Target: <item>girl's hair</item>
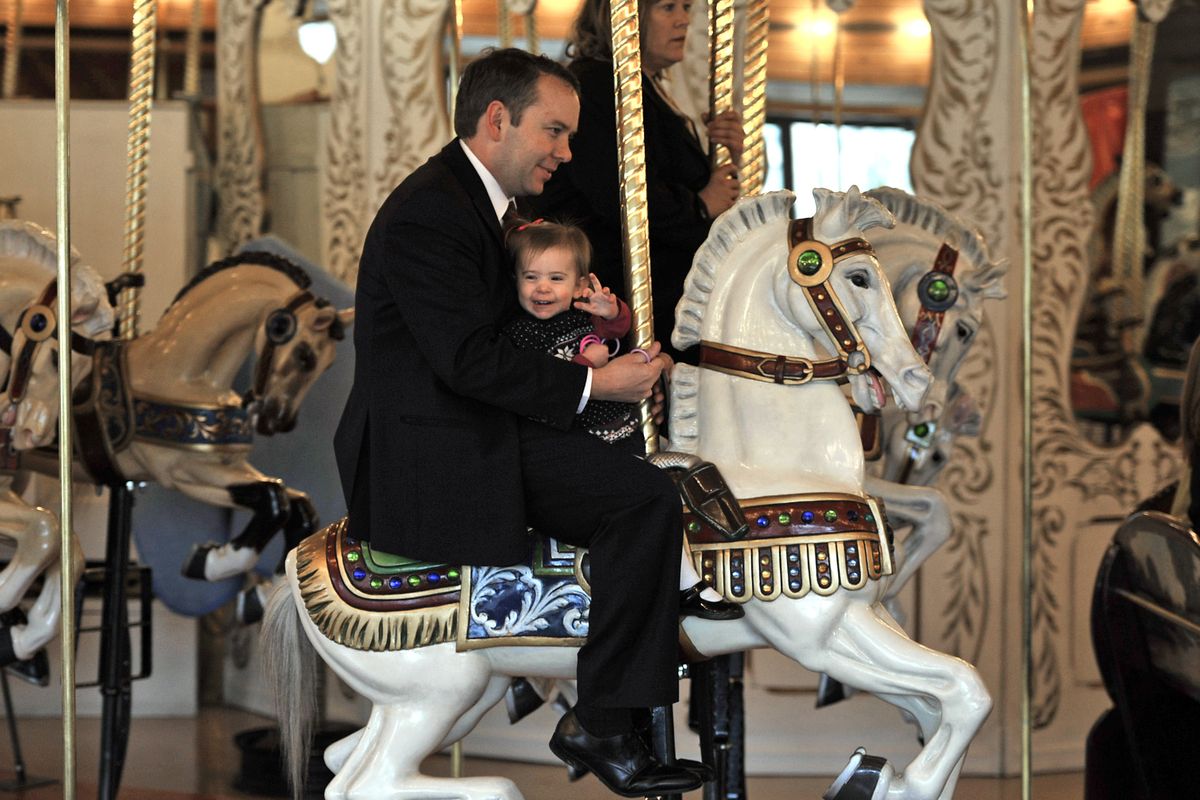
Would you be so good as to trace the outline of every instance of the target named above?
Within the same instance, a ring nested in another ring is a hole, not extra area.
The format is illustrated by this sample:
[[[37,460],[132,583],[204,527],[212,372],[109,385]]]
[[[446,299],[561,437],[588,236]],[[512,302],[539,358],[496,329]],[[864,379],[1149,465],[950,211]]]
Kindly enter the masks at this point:
[[[583,231],[576,226],[538,219],[532,222],[521,220],[507,229],[505,239],[506,246],[514,261],[514,268],[518,271],[533,258],[554,247],[562,247],[571,254],[576,265],[578,278],[586,278],[589,272],[592,255],[592,249],[589,241]]]
[[[571,58],[590,58],[604,60],[612,60],[612,49],[611,8],[609,0],[585,0],[573,23],[567,46],[567,55]],[[637,10],[639,21],[644,22],[646,11],[655,0],[638,0]]]

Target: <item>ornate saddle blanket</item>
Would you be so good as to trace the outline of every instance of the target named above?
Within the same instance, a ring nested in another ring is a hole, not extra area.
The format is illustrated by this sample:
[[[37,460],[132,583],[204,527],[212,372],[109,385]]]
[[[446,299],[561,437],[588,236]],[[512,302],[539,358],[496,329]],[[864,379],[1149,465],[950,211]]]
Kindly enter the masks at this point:
[[[686,534],[697,571],[728,600],[743,603],[753,598],[766,602],[781,597],[799,598],[811,592],[827,596],[841,589],[855,590],[894,571],[891,535],[882,509],[876,499],[844,494],[756,498],[741,502],[749,533],[735,538],[722,533],[685,508]]]
[[[459,649],[518,644],[581,646],[587,638],[590,601],[585,576],[581,573],[582,552],[548,538],[531,537],[531,554],[526,563],[503,567],[470,567],[422,562],[381,553],[351,536],[345,518],[303,540],[297,551],[297,578],[309,617],[323,634],[337,643],[360,650],[390,651],[455,641]]]
[[[459,650],[496,646],[582,646],[587,638],[590,596],[582,551],[544,537],[531,537],[531,553],[525,563],[500,568],[427,563],[379,553],[350,535],[345,518],[303,540],[297,551],[297,574],[300,591],[311,620],[328,639],[357,650],[387,651],[454,642]],[[804,496],[789,498],[757,498],[742,505],[747,525],[733,530],[715,525],[709,518],[684,509],[687,534],[698,571],[728,599],[742,603],[754,597],[767,602],[782,596],[799,598],[811,591],[825,596],[839,589],[857,589],[893,571],[891,543],[883,512],[875,500],[852,495]]]

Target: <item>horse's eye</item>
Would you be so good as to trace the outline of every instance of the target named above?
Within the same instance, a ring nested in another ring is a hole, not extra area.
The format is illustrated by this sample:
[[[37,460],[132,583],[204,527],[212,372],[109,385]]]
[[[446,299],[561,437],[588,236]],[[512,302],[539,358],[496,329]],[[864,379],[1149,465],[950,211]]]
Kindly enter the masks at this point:
[[[965,342],[970,340],[973,336],[975,332],[970,326],[960,321],[957,325],[957,333],[960,340]]]
[[[295,357],[302,371],[307,372],[311,372],[316,369],[317,363],[317,357],[311,346],[306,343],[302,343],[295,349]]]
[[[860,272],[855,272],[848,277],[852,284],[860,288],[869,288],[870,283],[866,275]]]

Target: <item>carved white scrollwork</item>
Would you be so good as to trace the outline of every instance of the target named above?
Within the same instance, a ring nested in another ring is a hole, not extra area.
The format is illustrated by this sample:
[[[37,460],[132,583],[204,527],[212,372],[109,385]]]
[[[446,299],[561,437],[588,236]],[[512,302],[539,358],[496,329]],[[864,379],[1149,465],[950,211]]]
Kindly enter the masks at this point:
[[[262,7],[266,4],[261,0],[222,0],[218,7],[219,29],[217,60],[217,103],[218,149],[216,173],[216,188],[219,201],[216,233],[222,252],[229,253],[262,233],[265,214],[263,137],[261,123],[258,78],[258,43]]]

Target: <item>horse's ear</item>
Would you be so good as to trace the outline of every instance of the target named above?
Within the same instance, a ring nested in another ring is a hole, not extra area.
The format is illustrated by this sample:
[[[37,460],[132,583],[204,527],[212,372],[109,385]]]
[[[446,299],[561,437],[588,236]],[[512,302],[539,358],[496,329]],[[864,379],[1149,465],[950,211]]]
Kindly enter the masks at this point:
[[[1009,263],[1006,259],[990,265],[980,277],[979,287],[983,298],[1001,300],[1007,298],[1008,294],[1006,288],[1002,285],[1002,280],[1008,272]]]

